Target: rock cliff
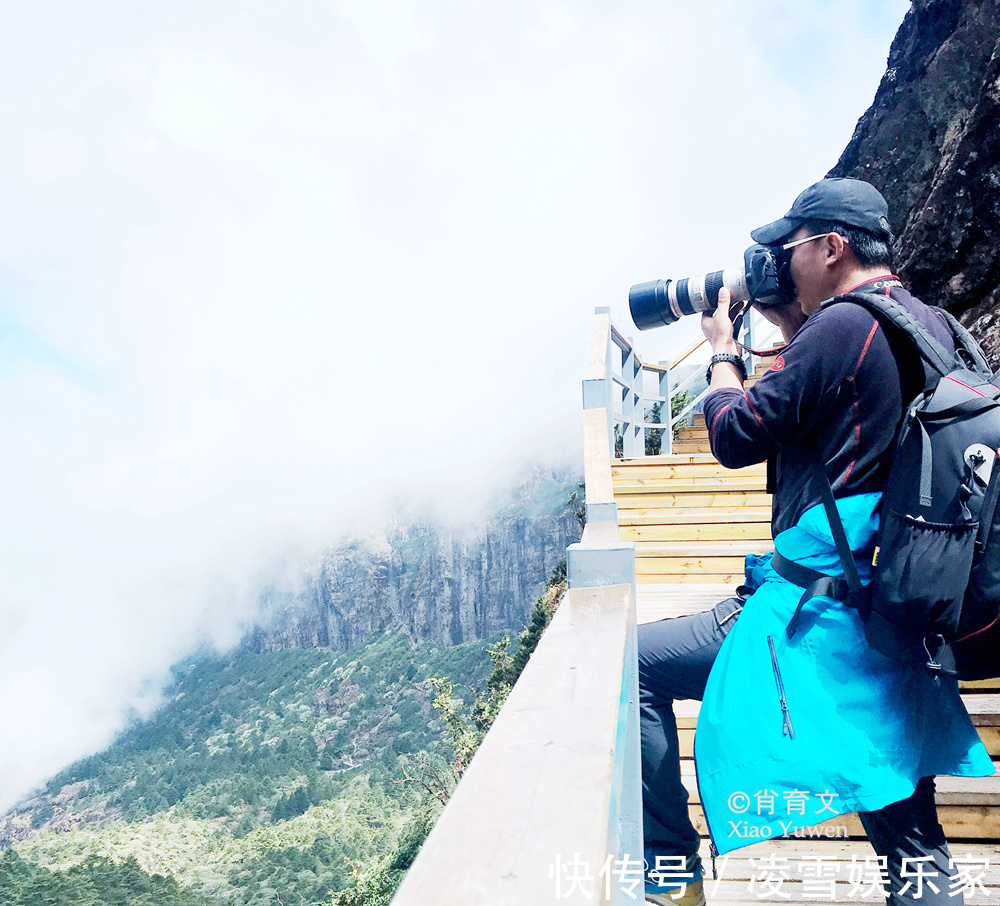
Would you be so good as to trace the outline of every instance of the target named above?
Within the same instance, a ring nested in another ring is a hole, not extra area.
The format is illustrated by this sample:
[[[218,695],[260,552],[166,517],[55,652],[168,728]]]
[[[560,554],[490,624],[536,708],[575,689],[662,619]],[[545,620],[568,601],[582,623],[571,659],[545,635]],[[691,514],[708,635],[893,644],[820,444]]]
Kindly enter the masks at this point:
[[[1000,41],[1000,5],[994,0],[914,0],[891,46],[887,69],[871,106],[858,122],[854,135],[830,175],[863,178],[878,186],[889,202],[894,234],[897,271],[919,298],[948,308],[972,330],[996,365],[1000,360]]]
[[[394,525],[377,537],[347,538],[330,549],[308,570],[299,592],[283,593],[273,589],[264,594],[262,619],[244,638],[244,647],[256,651],[319,646],[342,650],[353,647],[380,630],[403,628],[413,640],[431,639],[450,645],[481,638],[500,631],[522,627],[545,582],[565,555],[566,547],[580,539],[580,527],[574,508],[566,502],[576,486],[575,479],[550,473],[535,475],[490,516],[477,525],[457,527],[422,522]]]

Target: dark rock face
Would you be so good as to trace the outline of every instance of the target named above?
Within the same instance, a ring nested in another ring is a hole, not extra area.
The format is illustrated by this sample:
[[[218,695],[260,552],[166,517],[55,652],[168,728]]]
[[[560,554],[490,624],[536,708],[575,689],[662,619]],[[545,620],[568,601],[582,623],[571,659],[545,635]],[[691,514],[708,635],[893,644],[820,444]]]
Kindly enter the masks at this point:
[[[566,553],[566,546],[579,540],[581,529],[572,507],[562,505],[547,513],[515,513],[509,508],[478,526],[461,528],[416,524],[395,526],[379,538],[353,538],[326,552],[305,578],[306,590],[293,594],[268,593],[261,622],[246,635],[243,646],[256,651],[301,647],[331,647],[342,651],[359,644],[377,631],[403,629],[415,640],[430,639],[449,645],[479,639],[499,631],[521,628],[548,579]],[[550,495],[563,502],[569,493],[554,492],[548,481]]]
[[[915,0],[892,44],[887,68],[871,108],[861,117],[851,141],[829,176],[849,176],[869,180],[887,196],[895,236],[896,270],[910,289],[927,302],[947,307],[970,328],[995,364],[1000,360],[1000,41],[1000,5],[994,0]]]

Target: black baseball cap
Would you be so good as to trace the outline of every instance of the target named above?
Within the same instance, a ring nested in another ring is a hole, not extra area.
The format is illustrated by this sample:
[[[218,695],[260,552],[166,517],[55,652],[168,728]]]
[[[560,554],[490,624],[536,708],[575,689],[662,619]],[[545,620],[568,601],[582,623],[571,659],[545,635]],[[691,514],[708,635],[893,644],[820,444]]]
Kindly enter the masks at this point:
[[[847,178],[828,178],[813,184],[798,195],[791,208],[784,217],[751,232],[751,239],[763,245],[774,245],[794,232],[806,221],[817,220],[835,221],[862,229],[886,239],[891,238],[891,229],[888,218],[887,202],[875,187],[864,181]]]

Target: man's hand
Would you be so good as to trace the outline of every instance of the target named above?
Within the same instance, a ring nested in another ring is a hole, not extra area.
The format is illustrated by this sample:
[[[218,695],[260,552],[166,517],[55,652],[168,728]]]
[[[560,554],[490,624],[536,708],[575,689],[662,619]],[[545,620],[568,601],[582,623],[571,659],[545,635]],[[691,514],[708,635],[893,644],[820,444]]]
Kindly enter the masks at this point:
[[[714,314],[703,313],[701,324],[703,332],[712,346],[713,354],[732,353],[738,353],[733,333],[733,324],[729,315],[731,296],[729,290],[723,287],[719,291],[718,304]]]
[[[712,348],[713,355],[726,353],[739,354],[733,333],[733,324],[729,315],[731,296],[729,290],[722,288],[719,292],[718,304],[714,314],[702,313],[702,329]],[[724,362],[712,366],[710,391],[726,388],[743,390],[742,378],[734,365]]]

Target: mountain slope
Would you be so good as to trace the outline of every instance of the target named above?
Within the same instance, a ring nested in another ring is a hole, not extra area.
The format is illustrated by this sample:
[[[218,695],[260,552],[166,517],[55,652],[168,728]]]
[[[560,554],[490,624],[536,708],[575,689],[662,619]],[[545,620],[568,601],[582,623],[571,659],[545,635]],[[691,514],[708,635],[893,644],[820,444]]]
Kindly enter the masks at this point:
[[[145,872],[161,874],[217,902],[272,904],[276,893],[286,902],[313,902],[350,883],[352,865],[391,851],[408,823],[420,819],[423,805],[413,785],[399,783],[396,762],[401,753],[423,751],[439,759],[444,753],[427,678],[443,673],[464,684],[481,684],[489,670],[485,641],[447,648],[429,642],[414,644],[403,634],[381,634],[357,649],[336,654],[327,649],[293,649],[260,653],[244,651],[201,659],[176,671],[168,702],[151,720],[131,726],[111,748],[68,768],[3,820],[0,829],[27,864],[65,870],[94,858],[134,859]]]

